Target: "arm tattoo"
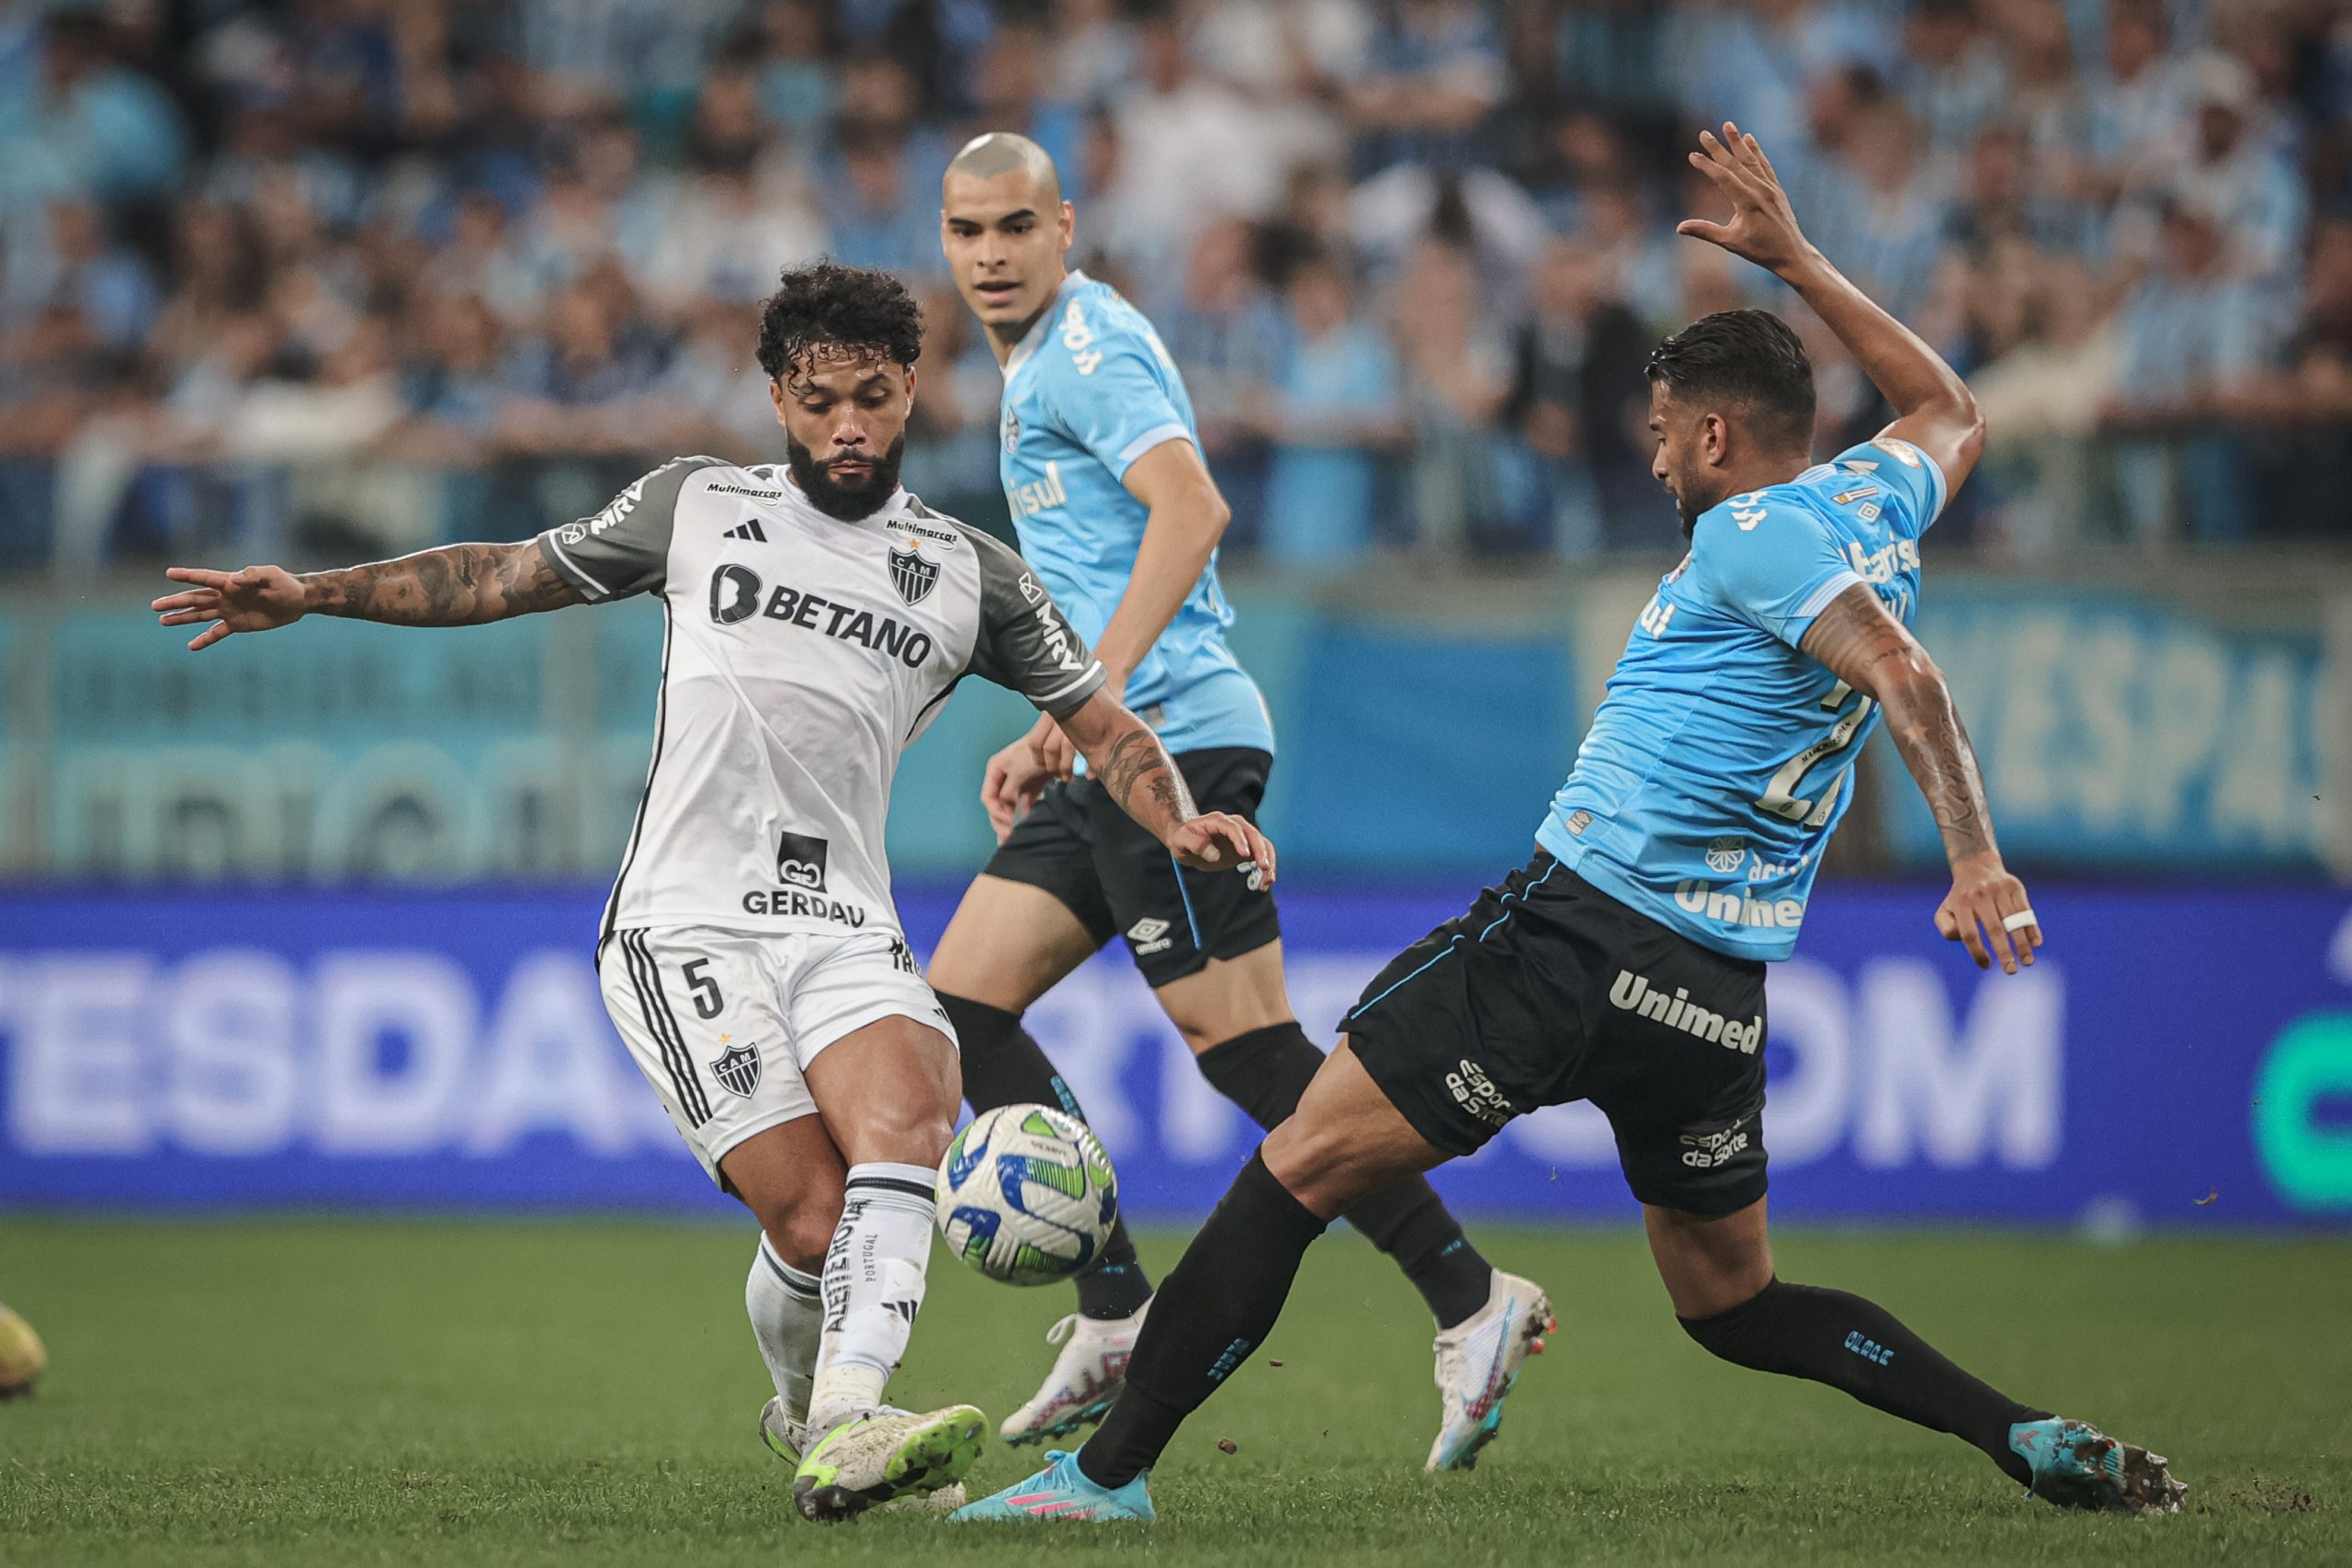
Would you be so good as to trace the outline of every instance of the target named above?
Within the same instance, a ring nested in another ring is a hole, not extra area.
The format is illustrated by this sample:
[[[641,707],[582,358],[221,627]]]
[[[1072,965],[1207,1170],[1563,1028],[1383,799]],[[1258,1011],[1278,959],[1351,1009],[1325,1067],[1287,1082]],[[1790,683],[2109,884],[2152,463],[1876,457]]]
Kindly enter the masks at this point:
[[[580,593],[557,572],[538,539],[512,544],[462,544],[346,570],[311,574],[301,579],[318,614],[409,626],[454,626],[480,624],[580,603]]]
[[[1931,809],[1950,859],[1954,862],[1996,848],[1979,764],[1942,678],[1906,629],[1883,608],[1868,587],[1857,584],[1839,594],[1806,631],[1801,649],[1848,683],[1882,704],[1889,733]]]
[[[1099,771],[1105,790],[1133,818],[1159,833],[1198,815],[1182,779],[1154,736],[1138,722],[1114,739]]]

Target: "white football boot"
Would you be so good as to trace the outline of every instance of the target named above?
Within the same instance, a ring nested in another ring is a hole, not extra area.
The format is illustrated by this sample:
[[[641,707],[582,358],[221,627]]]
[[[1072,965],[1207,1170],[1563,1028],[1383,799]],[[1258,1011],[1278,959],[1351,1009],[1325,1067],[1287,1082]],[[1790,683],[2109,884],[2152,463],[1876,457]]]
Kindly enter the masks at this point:
[[[1488,1301],[1479,1312],[1435,1338],[1435,1381],[1442,1395],[1442,1427],[1424,1466],[1427,1472],[1474,1468],[1480,1450],[1498,1434],[1504,1404],[1527,1357],[1544,1350],[1542,1336],[1557,1326],[1546,1292],[1532,1281],[1496,1269]]]
[[[793,1418],[780,1397],[772,1397],[761,1413],[760,1436],[767,1448],[797,1472],[811,1438],[803,1423]],[[875,1511],[890,1512],[922,1510],[951,1511],[963,1506],[968,1498],[965,1483],[959,1481],[942,1488],[879,1505]]]
[[[1040,1392],[1001,1423],[1000,1438],[1009,1445],[1019,1446],[1068,1436],[1082,1427],[1101,1421],[1125,1386],[1126,1370],[1150,1303],[1148,1300],[1131,1315],[1117,1319],[1090,1319],[1075,1314],[1061,1319],[1048,1331],[1046,1341],[1062,1347]]]
[[[985,1416],[976,1406],[958,1404],[922,1413],[884,1406],[847,1421],[813,1438],[797,1468],[793,1483],[794,1499],[803,1517],[820,1523],[845,1520],[876,1506],[939,1492],[958,1484],[979,1455],[985,1434]]]

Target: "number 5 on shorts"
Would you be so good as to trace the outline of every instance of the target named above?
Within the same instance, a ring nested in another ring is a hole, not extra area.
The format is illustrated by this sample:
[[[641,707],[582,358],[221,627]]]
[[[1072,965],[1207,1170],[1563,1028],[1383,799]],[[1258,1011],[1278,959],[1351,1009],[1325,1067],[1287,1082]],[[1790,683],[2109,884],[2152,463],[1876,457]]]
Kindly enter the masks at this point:
[[[682,966],[682,973],[689,985],[695,1008],[698,1017],[706,1020],[717,1018],[724,1008],[723,998],[716,980],[700,971],[706,970],[712,960],[703,958],[689,962]]]

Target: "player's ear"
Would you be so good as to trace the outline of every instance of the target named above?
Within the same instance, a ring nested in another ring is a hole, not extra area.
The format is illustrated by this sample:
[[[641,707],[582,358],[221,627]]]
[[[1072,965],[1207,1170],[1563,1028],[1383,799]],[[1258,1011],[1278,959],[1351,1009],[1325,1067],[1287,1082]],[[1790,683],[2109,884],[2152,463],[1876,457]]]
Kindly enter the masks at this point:
[[[1075,222],[1075,212],[1074,204],[1066,199],[1061,202],[1057,224],[1058,251],[1067,254],[1074,245]]]
[[[917,368],[911,364],[903,367],[907,398],[910,408],[914,400],[918,381]]]
[[[1702,416],[1701,436],[1702,457],[1710,466],[1723,466],[1728,462],[1731,431],[1727,418],[1720,413],[1710,412]]]
[[[768,388],[778,424],[782,426],[786,425],[786,395],[780,378],[771,378]]]

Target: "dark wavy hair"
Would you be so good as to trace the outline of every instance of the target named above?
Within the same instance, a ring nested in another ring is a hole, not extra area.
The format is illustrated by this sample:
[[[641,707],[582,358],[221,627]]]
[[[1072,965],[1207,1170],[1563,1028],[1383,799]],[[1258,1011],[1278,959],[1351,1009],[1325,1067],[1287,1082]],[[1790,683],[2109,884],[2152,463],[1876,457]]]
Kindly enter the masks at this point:
[[[757,357],[763,371],[774,381],[815,357],[875,355],[910,367],[921,353],[922,326],[918,301],[898,279],[883,271],[820,262],[783,271],[778,289],[763,302]]]
[[[1775,450],[1804,453],[1810,449],[1816,403],[1813,370],[1798,335],[1779,317],[1766,310],[1743,309],[1709,314],[1664,340],[1649,355],[1645,369],[1650,379],[1663,384],[1676,400],[1684,402],[1717,400],[1737,407],[1758,438]]]

